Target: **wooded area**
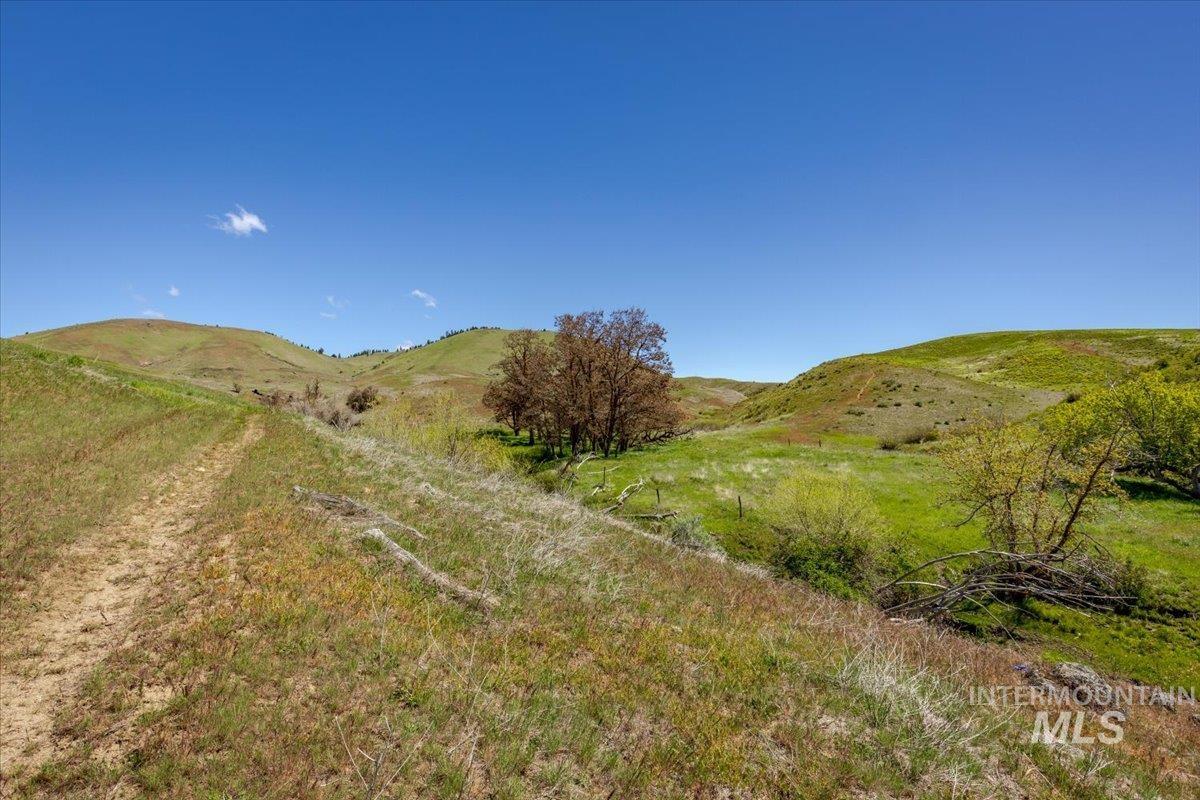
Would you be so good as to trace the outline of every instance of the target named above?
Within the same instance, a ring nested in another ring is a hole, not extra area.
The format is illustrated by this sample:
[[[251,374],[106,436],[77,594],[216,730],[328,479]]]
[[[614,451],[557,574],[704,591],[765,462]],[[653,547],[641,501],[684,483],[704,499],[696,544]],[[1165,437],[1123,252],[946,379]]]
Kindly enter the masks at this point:
[[[531,330],[518,330],[507,337],[505,354],[497,366],[501,375],[488,388],[483,401],[499,421],[509,425],[517,435],[527,430],[530,443],[540,440],[556,455],[592,450],[608,455],[638,444],[666,439],[677,434],[684,414],[670,393],[673,366],[664,348],[666,332],[662,326],[649,320],[643,309],[631,308],[605,314],[597,310],[556,317],[556,333],[552,344]]]

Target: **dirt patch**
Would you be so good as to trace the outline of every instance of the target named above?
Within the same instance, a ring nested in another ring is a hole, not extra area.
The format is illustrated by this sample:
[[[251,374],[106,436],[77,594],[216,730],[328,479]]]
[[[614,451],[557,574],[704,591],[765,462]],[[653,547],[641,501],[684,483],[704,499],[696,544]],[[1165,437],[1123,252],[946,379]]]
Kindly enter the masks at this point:
[[[195,516],[211,501],[220,484],[231,472],[246,448],[262,435],[262,425],[254,419],[238,439],[214,446],[196,458],[177,465],[138,501],[115,516],[107,525],[82,537],[65,552],[57,565],[45,575],[36,590],[38,608],[5,635],[0,688],[0,773],[6,778],[38,764],[59,750],[53,729],[54,713],[74,699],[94,666],[127,639],[139,607],[164,575],[180,564],[186,554],[183,536],[195,523]]]

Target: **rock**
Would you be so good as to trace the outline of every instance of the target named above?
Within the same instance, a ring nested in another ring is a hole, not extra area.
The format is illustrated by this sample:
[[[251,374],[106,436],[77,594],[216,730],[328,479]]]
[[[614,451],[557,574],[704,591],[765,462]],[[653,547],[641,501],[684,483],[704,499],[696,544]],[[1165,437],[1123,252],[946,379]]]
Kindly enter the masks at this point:
[[[1022,675],[1027,684],[1047,692],[1052,692],[1056,687],[1053,683],[1047,680],[1041,673],[1035,665],[1023,663],[1018,663],[1012,668]]]
[[[1094,706],[1115,707],[1117,699],[1113,687],[1088,666],[1072,662],[1064,662],[1051,667],[1051,676],[1060,683],[1071,689],[1073,699],[1083,705]]]

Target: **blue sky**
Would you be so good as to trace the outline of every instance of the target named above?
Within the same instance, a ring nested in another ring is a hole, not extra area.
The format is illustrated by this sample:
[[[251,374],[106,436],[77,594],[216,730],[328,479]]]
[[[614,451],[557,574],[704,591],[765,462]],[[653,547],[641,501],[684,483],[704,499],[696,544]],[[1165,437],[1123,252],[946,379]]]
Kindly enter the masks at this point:
[[[580,5],[132,5],[5,2],[0,10],[0,332],[4,335],[98,319],[160,313],[171,319],[259,328],[335,352],[398,345],[469,325],[548,327],[559,312],[641,305],[666,326],[678,373],[783,380],[821,360],[963,332],[999,329],[1200,325],[1200,4]]]

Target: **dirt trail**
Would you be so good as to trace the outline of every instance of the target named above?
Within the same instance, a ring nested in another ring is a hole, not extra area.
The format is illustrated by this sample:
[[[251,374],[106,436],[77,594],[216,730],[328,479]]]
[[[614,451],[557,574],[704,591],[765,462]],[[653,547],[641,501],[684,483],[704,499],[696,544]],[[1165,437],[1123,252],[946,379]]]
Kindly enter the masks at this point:
[[[109,523],[73,544],[40,583],[36,594],[45,600],[3,644],[3,658],[0,662],[0,775],[6,778],[53,755],[57,748],[52,728],[54,714],[74,698],[93,667],[123,642],[131,630],[135,612],[165,573],[178,565],[187,553],[183,536],[195,523],[195,515],[212,500],[222,480],[228,476],[248,446],[262,435],[261,423],[254,419],[236,440],[212,446],[197,459],[177,465],[140,500],[116,515]]]

